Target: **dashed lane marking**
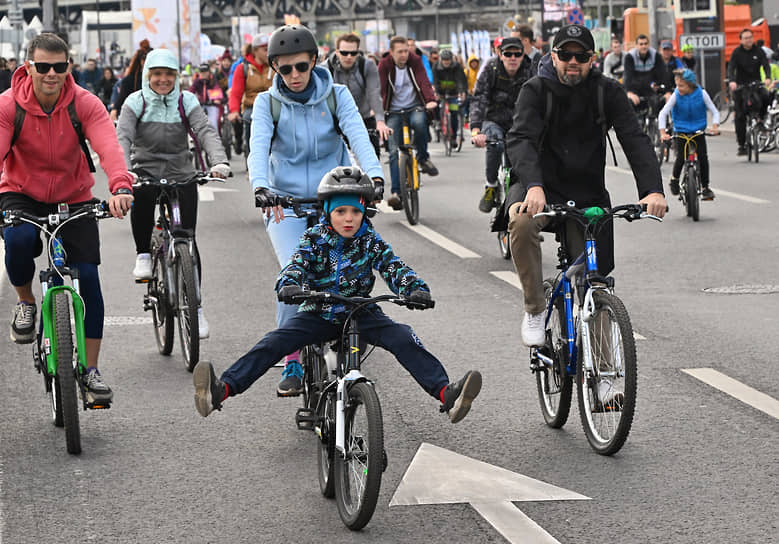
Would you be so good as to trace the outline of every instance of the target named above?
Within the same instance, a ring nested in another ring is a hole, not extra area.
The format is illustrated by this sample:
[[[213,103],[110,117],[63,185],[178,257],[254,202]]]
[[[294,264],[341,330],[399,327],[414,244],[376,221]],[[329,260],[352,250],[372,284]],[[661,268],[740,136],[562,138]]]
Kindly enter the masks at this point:
[[[419,224],[413,226],[405,222],[401,222],[401,224],[444,249],[457,256],[464,259],[469,258],[481,258],[480,255],[449,239],[427,227]]]
[[[722,373],[710,368],[696,368],[692,369],[680,369],[685,373],[719,390],[752,407],[776,419],[779,419],[779,401]]]
[[[763,199],[728,191],[718,188],[717,187],[716,192],[716,196],[723,196],[731,198],[737,199],[751,203],[758,204],[770,204],[770,201]]]

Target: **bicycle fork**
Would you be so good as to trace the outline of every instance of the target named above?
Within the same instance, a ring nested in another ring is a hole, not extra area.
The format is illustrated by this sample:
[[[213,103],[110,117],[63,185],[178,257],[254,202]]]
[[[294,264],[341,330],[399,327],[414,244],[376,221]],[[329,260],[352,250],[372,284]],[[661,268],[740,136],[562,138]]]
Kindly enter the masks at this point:
[[[356,323],[351,322],[348,330],[349,348],[348,353],[339,353],[342,362],[346,358],[346,375],[338,378],[335,413],[336,420],[335,433],[335,447],[342,456],[346,456],[346,411],[349,407],[347,401],[349,388],[355,383],[364,382],[371,383],[360,371],[361,351],[358,331]]]

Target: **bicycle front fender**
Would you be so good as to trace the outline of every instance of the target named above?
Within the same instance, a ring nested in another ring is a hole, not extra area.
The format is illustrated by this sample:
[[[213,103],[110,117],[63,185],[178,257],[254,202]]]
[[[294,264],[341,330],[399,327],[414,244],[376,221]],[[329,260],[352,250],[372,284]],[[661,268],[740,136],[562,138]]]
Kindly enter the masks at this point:
[[[83,300],[72,286],[64,285],[60,286],[54,286],[47,289],[41,305],[41,317],[43,324],[43,343],[42,350],[46,358],[47,371],[51,377],[56,374],[58,355],[58,348],[54,322],[54,310],[53,303],[55,294],[64,291],[69,292],[72,305],[75,326],[76,346],[79,366],[82,371],[86,371],[86,355],[84,322],[85,308]]]

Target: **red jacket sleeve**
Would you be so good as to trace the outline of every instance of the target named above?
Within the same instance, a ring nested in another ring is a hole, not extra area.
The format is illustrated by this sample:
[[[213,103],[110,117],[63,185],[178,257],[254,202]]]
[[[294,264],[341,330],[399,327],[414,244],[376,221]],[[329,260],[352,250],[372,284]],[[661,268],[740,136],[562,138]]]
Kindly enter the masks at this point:
[[[243,62],[236,67],[236,68],[233,74],[232,85],[230,89],[228,106],[231,113],[240,113],[241,102],[245,89],[245,79],[243,67]]]

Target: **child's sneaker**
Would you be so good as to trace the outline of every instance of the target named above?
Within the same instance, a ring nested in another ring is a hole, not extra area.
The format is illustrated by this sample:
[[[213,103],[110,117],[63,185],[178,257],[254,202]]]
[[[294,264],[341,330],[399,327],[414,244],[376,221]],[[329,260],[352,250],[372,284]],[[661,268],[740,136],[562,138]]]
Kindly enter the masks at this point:
[[[463,419],[469,411],[473,400],[477,397],[480,391],[482,383],[482,378],[480,372],[476,371],[468,371],[462,379],[457,382],[448,384],[443,393],[443,403],[439,411],[448,413],[452,423],[456,423]]]
[[[303,391],[302,379],[304,374],[302,366],[296,361],[288,361],[282,373],[282,379],[277,387],[277,396],[282,397],[286,397],[299,396]]]
[[[195,388],[195,402],[196,408],[202,417],[207,417],[213,410],[221,410],[222,402],[226,395],[226,387],[224,383],[216,377],[212,364],[200,361],[196,366],[193,372],[193,380]]]

